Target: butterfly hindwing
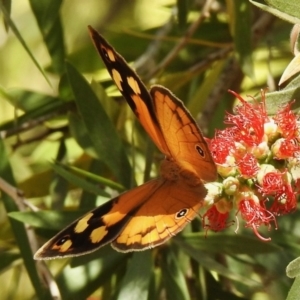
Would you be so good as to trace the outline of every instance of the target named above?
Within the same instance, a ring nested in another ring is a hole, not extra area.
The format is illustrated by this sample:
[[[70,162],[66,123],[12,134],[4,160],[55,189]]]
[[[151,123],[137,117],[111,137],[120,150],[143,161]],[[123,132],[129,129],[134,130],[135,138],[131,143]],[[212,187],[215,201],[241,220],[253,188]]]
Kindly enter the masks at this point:
[[[141,205],[151,197],[152,193],[159,188],[161,184],[161,180],[152,180],[138,187],[126,192],[96,208],[74,222],[64,229],[51,239],[35,253],[35,259],[48,259],[80,255],[91,252],[113,241],[120,233]]]
[[[152,248],[165,242],[179,232],[198,214],[198,210],[202,207],[203,202],[198,200],[204,198],[207,192],[203,185],[200,185],[192,187],[188,185],[183,181],[177,182],[164,180],[160,187],[151,193],[149,190],[149,197],[141,207],[137,209],[134,215],[112,243],[113,248],[121,252],[136,251]]]

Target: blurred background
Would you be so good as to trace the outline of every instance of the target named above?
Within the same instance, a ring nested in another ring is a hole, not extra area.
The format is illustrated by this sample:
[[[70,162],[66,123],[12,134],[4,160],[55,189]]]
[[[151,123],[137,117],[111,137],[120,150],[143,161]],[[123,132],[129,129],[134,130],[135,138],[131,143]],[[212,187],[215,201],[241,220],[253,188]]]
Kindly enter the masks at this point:
[[[293,57],[288,40],[292,24],[278,18],[244,0],[211,1],[191,0],[146,1],[142,0],[118,1],[91,0],[87,1],[51,0],[9,1],[1,1],[2,21],[0,28],[0,108],[1,160],[0,164],[2,197],[0,203],[0,273],[1,299],[164,299],[229,299],[274,300],[285,299],[293,281],[286,276],[285,267],[299,252],[298,212],[279,218],[278,231],[265,229],[264,234],[272,238],[271,242],[265,244],[256,238],[251,230],[241,227],[235,234],[236,224],[219,233],[204,231],[199,217],[179,235],[166,244],[150,251],[128,254],[117,253],[108,245],[96,252],[82,257],[36,263],[33,259],[33,252],[62,228],[89,210],[121,192],[156,176],[161,156],[138,123],[110,78],[89,37],[87,27],[91,24],[133,66],[146,85],[160,84],[168,88],[182,100],[208,137],[212,137],[216,129],[222,129],[225,112],[233,112],[235,98],[226,90],[231,89],[243,95],[260,96],[260,89],[265,89],[270,96],[267,106],[271,115],[275,108],[271,93],[279,89],[278,82],[284,70]],[[89,83],[87,94],[91,91],[97,96],[99,106],[109,117],[94,126],[99,129],[99,136],[90,133],[85,123],[87,117],[97,118],[97,111],[80,110],[76,105],[66,72],[66,62],[74,67]],[[114,166],[106,161],[120,141],[130,163]],[[96,145],[103,135],[102,122],[117,133],[118,141],[112,140],[101,151]]]

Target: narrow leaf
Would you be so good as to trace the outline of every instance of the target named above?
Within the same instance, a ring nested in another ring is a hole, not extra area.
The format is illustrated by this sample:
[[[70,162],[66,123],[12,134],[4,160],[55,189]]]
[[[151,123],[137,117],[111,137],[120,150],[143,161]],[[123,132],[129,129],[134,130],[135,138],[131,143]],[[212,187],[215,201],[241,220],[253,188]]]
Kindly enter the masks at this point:
[[[19,221],[38,228],[44,228],[50,230],[60,230],[65,227],[78,218],[82,216],[87,212],[86,210],[68,211],[52,211],[48,211],[26,212],[11,212],[7,215],[12,218]]]
[[[251,29],[251,14],[250,5],[248,0],[242,0],[238,1],[232,1],[233,7],[233,22],[232,26],[233,30],[233,35],[235,46],[236,51],[238,55],[239,60],[244,73],[253,78],[253,71],[252,52]]]
[[[76,103],[81,114],[98,157],[109,167],[118,179],[125,187],[130,187],[131,183],[131,168],[125,151],[123,147],[122,142],[109,118],[89,85],[86,81],[71,64],[67,63],[66,67],[71,87],[72,88]]]
[[[33,12],[35,16],[40,30],[43,36],[44,41],[52,60],[52,67],[54,71],[60,74],[64,71],[65,49],[64,45],[63,30],[60,18],[59,10],[63,0],[45,0],[41,1],[37,0],[29,0]]]
[[[299,1],[295,1],[277,0],[265,0],[266,3],[270,6],[276,9],[281,12],[299,19],[300,21],[300,3]]]
[[[39,299],[52,299],[50,293],[44,287],[41,281],[38,273],[36,267],[35,263],[33,259],[33,255],[28,238],[24,224],[17,221],[13,219],[10,219],[10,224],[15,237],[16,243],[17,243],[27,271],[32,284],[35,290],[36,294]],[[16,186],[10,166],[8,159],[7,161],[8,156],[5,149],[4,145],[3,140],[0,139],[0,153],[1,157],[0,162],[0,176],[7,182],[13,186]],[[18,208],[16,204],[7,194],[3,193],[1,196],[1,200],[2,200],[5,208],[8,213],[13,212],[18,212]]]
[[[15,24],[11,19],[10,16],[2,2],[0,0],[0,8],[2,11],[5,18],[5,22],[7,23],[18,39],[23,47],[30,57],[38,69],[46,80],[49,85],[51,86],[50,80],[48,78],[45,73],[43,69],[39,64],[30,50],[22,36],[17,28]]]
[[[184,275],[174,254],[170,249],[165,249],[163,254],[162,265],[162,274],[165,287],[168,299],[179,300],[190,299],[188,290]]]
[[[152,264],[151,255],[151,251],[146,251],[144,252],[138,252],[134,253],[128,265],[126,274],[122,282],[121,289],[117,299],[120,300],[126,299],[131,300],[148,300],[148,289],[150,281],[151,272]]]
[[[259,283],[253,280],[244,277],[229,269],[225,267],[221,264],[217,262],[208,254],[204,252],[200,252],[199,249],[197,249],[193,247],[189,244],[183,241],[179,241],[179,239],[174,239],[175,241],[181,248],[185,253],[194,259],[198,262],[205,268],[208,270],[217,272],[219,274],[236,281],[241,282],[246,285],[252,286],[257,286],[260,284]],[[219,245],[219,249],[220,251],[220,247]]]
[[[286,300],[299,300],[300,290],[300,278],[298,275],[295,280],[288,294],[288,298],[287,296]]]
[[[95,252],[94,259],[83,265],[75,267],[72,264],[72,268],[68,267],[64,269],[62,273],[58,276],[56,280],[59,286],[62,295],[62,299],[86,299],[96,290],[101,286],[103,286],[106,282],[111,280],[111,278],[117,270],[127,262],[128,254],[124,254],[116,252],[110,246],[106,246]],[[75,258],[74,261],[87,259],[91,255]]]
[[[84,179],[67,170],[67,167],[65,167],[61,164],[57,163],[53,165],[52,166],[56,173],[57,173],[68,181],[74,185],[92,193],[106,197],[109,197],[109,194],[95,184],[91,183]]]
[[[251,255],[261,253],[268,253],[275,252],[283,250],[274,243],[264,243],[260,241],[257,237],[251,236],[247,236],[226,234],[222,233],[223,234],[214,233],[206,237],[206,233],[187,233],[180,237],[180,240],[182,240],[189,244],[199,251],[207,251],[217,253],[220,251],[220,244],[222,244],[222,250],[224,253],[237,254],[246,254]]]
[[[296,17],[292,15],[288,14],[273,7],[271,7],[267,5],[262,4],[256,1],[250,0],[249,1],[249,2],[263,10],[268,12],[288,22],[295,24],[299,24],[300,22],[300,16]],[[286,5],[287,3],[287,1],[283,0]],[[296,3],[296,1],[291,1],[294,3]]]

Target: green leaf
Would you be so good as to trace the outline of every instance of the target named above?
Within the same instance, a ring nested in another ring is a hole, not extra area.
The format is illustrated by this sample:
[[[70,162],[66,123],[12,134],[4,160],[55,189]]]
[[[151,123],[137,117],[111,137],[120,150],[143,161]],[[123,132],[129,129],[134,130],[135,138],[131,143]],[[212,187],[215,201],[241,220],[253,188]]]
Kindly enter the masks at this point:
[[[88,210],[66,211],[48,211],[26,212],[11,212],[7,215],[13,219],[38,228],[43,228],[51,230],[60,230],[68,225],[77,219],[85,214]]]
[[[55,173],[52,179],[52,180],[49,191],[50,191],[51,203],[51,209],[58,210],[59,210],[63,209],[65,200],[67,196],[68,192],[68,189],[69,185],[65,177],[61,176],[61,174]],[[62,139],[59,144],[59,147],[56,156],[56,160],[60,161],[64,161],[66,159],[67,155],[67,150],[64,139]]]
[[[15,24],[10,17],[9,13],[6,9],[5,5],[0,0],[0,8],[5,18],[5,23],[9,25],[9,26],[16,36],[25,50],[28,54],[38,69],[46,80],[49,85],[51,86],[51,84],[43,69],[39,64],[35,57],[32,53],[19,31]]]
[[[300,273],[300,259],[299,257],[297,258],[288,264],[286,271],[288,277],[292,278],[299,277]]]
[[[69,182],[78,187],[80,187],[85,190],[93,193],[97,195],[100,195],[105,197],[109,197],[109,194],[95,184],[89,182],[81,177],[80,177],[69,171],[68,172],[68,168],[70,171],[73,167],[68,167],[61,164],[57,162],[57,163],[52,165],[52,166],[56,173],[57,173],[64,178]]]
[[[278,84],[280,86],[287,81],[297,74],[300,73],[300,53],[297,53],[293,59],[291,60],[289,64],[284,71],[282,75]]]
[[[69,125],[70,131],[72,136],[84,151],[90,155],[92,157],[93,157],[100,159],[97,157],[97,153],[95,153],[94,147],[85,125],[82,119],[77,113],[70,112],[68,115]]]
[[[10,219],[10,224],[15,237],[16,243],[17,243],[27,271],[38,298],[43,299],[52,299],[52,298],[48,290],[44,288],[36,268],[36,265],[33,259],[33,254],[30,245],[26,230],[24,224],[17,221],[13,219]],[[16,185],[9,162],[7,159],[8,157],[4,144],[3,140],[0,138],[0,177],[12,186],[16,186]],[[7,194],[3,193],[1,197],[6,210],[9,213],[14,212],[18,212],[18,208],[15,202]]]
[[[9,16],[11,15],[11,0],[2,0],[3,5],[6,11]],[[7,22],[4,18],[4,23],[6,31],[8,31],[8,29],[9,27]]]
[[[266,94],[266,106],[268,114],[269,115],[275,115],[277,112],[279,107],[281,107],[285,105],[293,100],[295,100],[291,108],[296,113],[298,113],[300,108],[300,77],[299,75],[294,79],[283,89],[282,90],[269,93]],[[256,98],[260,100],[261,100],[261,96],[260,96]]]
[[[120,289],[117,300],[129,299],[132,300],[148,300],[148,289],[150,281],[151,271],[152,266],[151,251],[145,251],[143,252],[136,252],[132,255],[131,259],[128,264],[126,273],[122,281]]]
[[[295,24],[299,24],[300,22],[300,17],[298,13],[296,12],[299,12],[299,2],[297,1],[289,1],[287,2],[286,0],[278,1],[276,4],[276,1],[267,1],[271,4],[277,6],[277,4],[280,4],[280,10],[273,7],[268,6],[252,0],[249,0],[249,2],[263,10],[268,12],[288,22]]]
[[[23,110],[25,112],[29,112],[43,107],[43,106],[51,104],[53,102],[59,101],[59,99],[55,97],[44,94],[37,92],[21,89],[14,89],[6,91],[0,87],[0,92],[3,97],[12,104],[15,108]]]
[[[178,300],[190,299],[187,284],[183,273],[179,265],[178,259],[176,257],[174,253],[170,248],[163,249],[162,266],[162,276],[166,290],[167,295],[167,299]]]
[[[227,268],[223,265],[219,263],[210,256],[212,255],[205,253],[207,252],[202,252],[198,249],[194,247],[182,240],[181,241],[177,238],[178,239],[174,239],[175,241],[187,255],[191,257],[195,260],[202,266],[208,270],[210,271],[214,271],[223,276],[230,279],[253,287],[259,285],[259,283],[253,280],[244,277]],[[219,251],[220,249],[220,245],[223,243],[219,242]]]
[[[40,30],[43,36],[44,41],[52,60],[52,67],[54,71],[60,74],[64,71],[64,66],[65,54],[63,32],[59,11],[63,0],[45,0],[41,1],[37,0],[29,0],[33,12],[35,16]]]
[[[101,160],[106,163],[121,183],[128,188],[131,186],[132,171],[125,151],[121,140],[114,127],[91,88],[86,81],[71,64],[67,63],[66,67],[69,79],[74,95],[76,103],[81,114],[91,140],[95,148],[96,153]]]
[[[296,277],[294,282],[288,294],[288,298],[287,296],[286,300],[299,300],[300,290],[300,277]]]
[[[253,71],[252,52],[251,29],[251,7],[248,0],[241,0],[239,1],[232,1],[233,7],[233,16],[232,23],[233,35],[235,47],[242,69],[249,77],[253,78]]]
[[[250,236],[236,235],[221,233],[213,233],[206,237],[206,233],[188,233],[183,235],[179,238],[174,238],[177,242],[183,241],[199,251],[208,251],[211,253],[216,253],[220,251],[220,243],[222,246],[222,252],[226,253],[235,254],[245,254],[252,255],[255,253],[269,253],[273,252],[282,251],[282,248],[273,243],[266,243],[261,241],[255,236]]]
[[[279,11],[287,14],[288,15],[292,16],[300,20],[300,2],[296,0],[296,1],[275,0],[274,0],[265,0],[265,1],[269,6],[273,7]]]
[[[1,253],[0,256],[0,273],[1,273],[11,266],[15,261],[21,258],[20,254],[18,253],[11,253],[7,252],[5,253]]]
[[[204,101],[208,98],[210,94],[212,89],[215,85],[224,67],[225,60],[220,60],[214,64],[214,66],[207,74],[201,85],[198,85],[198,87],[193,93],[187,105],[188,110],[190,111],[192,115],[196,116],[202,110],[205,103]]]
[[[62,295],[62,299],[86,299],[96,290],[107,282],[109,282],[116,271],[126,265],[128,254],[119,253],[115,251],[109,246],[106,246],[91,254],[93,256],[94,254],[94,259],[81,266],[79,263],[72,264],[72,268],[68,267],[64,269],[62,273],[56,278],[58,284]],[[81,257],[74,258],[74,261],[85,261],[90,255]]]
[[[7,92],[0,88],[0,94],[11,103],[14,107],[19,108],[26,113],[13,120],[4,123],[0,125],[0,130],[8,130],[12,133],[12,129],[16,129],[20,127],[24,124],[30,122],[31,125],[34,119],[35,123],[39,122],[41,123],[61,113],[65,113],[74,106],[74,102],[66,102],[62,101],[58,98],[35,92],[24,90],[17,89]],[[39,120],[37,119],[42,118]]]

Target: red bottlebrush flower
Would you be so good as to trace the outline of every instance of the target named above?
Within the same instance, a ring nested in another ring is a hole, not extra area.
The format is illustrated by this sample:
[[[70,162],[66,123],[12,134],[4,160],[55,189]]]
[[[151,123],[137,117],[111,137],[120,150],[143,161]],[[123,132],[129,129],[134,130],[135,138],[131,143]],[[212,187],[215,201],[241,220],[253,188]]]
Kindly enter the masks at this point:
[[[291,100],[291,102],[282,107],[282,109],[277,112],[276,116],[274,116],[274,121],[278,124],[279,130],[281,134],[284,138],[291,139],[298,137],[298,131],[299,131],[297,123],[297,117],[293,112],[291,109],[291,105],[295,102]]]
[[[271,240],[261,236],[258,231],[258,227],[262,225],[269,225],[273,222],[277,228],[275,216],[287,214],[295,210],[297,203],[297,197],[300,193],[300,123],[297,117],[291,110],[291,103],[283,106],[274,117],[269,117],[266,111],[265,96],[262,92],[262,103],[248,103],[240,96],[232,92],[242,104],[236,108],[236,115],[227,114],[226,123],[233,125],[225,130],[217,131],[215,137],[211,142],[212,154],[217,164],[218,172],[224,180],[219,188],[222,192],[205,202],[209,205],[214,204],[203,217],[204,228],[219,231],[228,226],[227,220],[228,214],[232,207],[237,207],[247,227],[251,227],[257,236],[262,240],[266,241]],[[268,208],[264,205],[268,199]]]
[[[264,175],[261,185],[259,188],[260,191],[262,195],[273,195],[277,193],[283,189],[283,183],[282,172],[281,174],[278,170],[274,170],[276,171],[270,172]]]
[[[221,164],[225,163],[228,156],[229,154],[230,156],[230,152],[234,147],[235,135],[234,130],[230,129],[232,128],[228,128],[226,129],[221,131],[217,131],[216,133],[216,137],[210,141],[210,149],[213,156],[214,160],[217,164]]]
[[[300,194],[300,178],[297,178],[295,181],[294,187],[295,193],[296,193]]]
[[[246,153],[242,158],[238,160],[237,164],[241,175],[246,179],[252,178],[257,174],[259,170],[258,163],[255,157],[250,153]]]
[[[253,197],[247,196],[238,201],[238,212],[240,212],[242,217],[246,222],[246,227],[251,227],[258,238],[264,241],[268,241],[271,239],[269,238],[265,238],[260,235],[257,229],[262,224],[266,225],[273,221],[276,225],[276,220],[273,214],[267,210],[261,204],[258,200],[256,196]]]
[[[202,220],[203,226],[206,230],[209,230],[210,229],[214,231],[220,231],[226,228],[227,226],[227,221],[226,223],[229,213],[230,212],[220,213],[215,204],[213,206],[209,208],[203,216]],[[208,222],[207,224],[206,222],[206,218]]]
[[[279,192],[275,195],[273,203],[269,210],[271,212],[275,215],[278,216],[287,214],[293,212],[296,208],[297,204],[297,200],[294,192],[291,185],[289,184],[285,184]]]
[[[263,93],[262,96],[263,100],[261,103],[251,104],[247,102],[239,95],[231,91],[240,101],[242,104],[236,108],[236,115],[227,114],[226,118],[225,123],[233,125],[239,129],[237,138],[249,146],[257,145],[263,141],[264,133],[264,124],[269,121],[269,117],[267,115],[265,105],[265,98]]]
[[[290,139],[280,138],[282,139],[278,139],[274,144],[272,148],[272,151],[276,159],[286,159],[294,157],[299,157],[300,148],[299,143],[297,139]]]

